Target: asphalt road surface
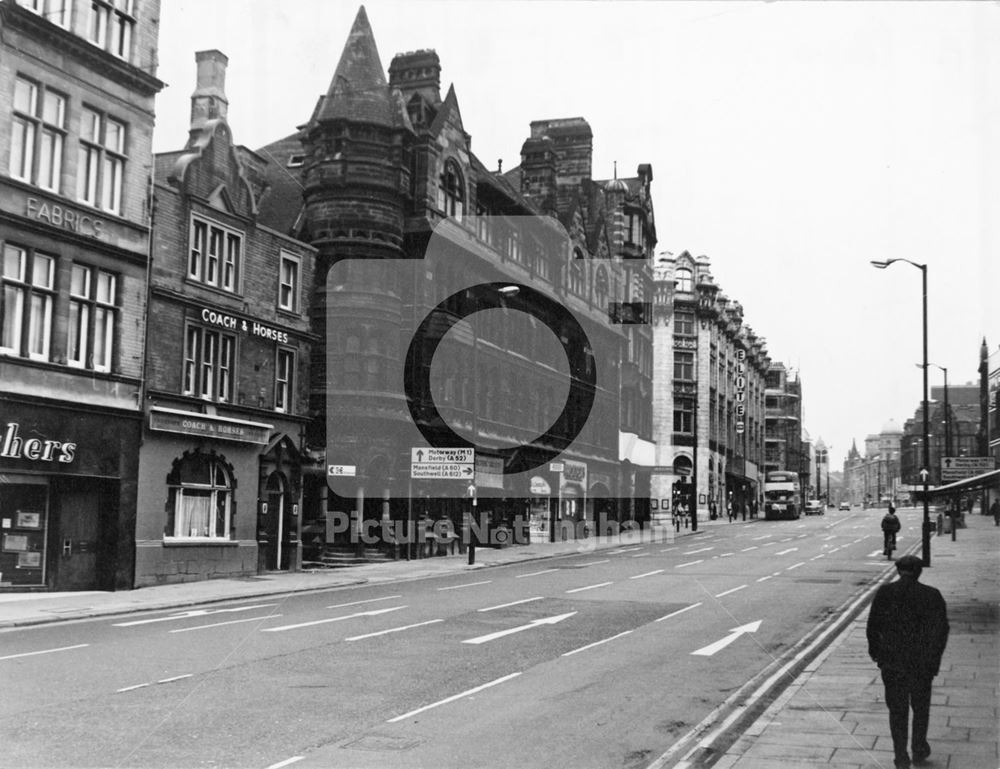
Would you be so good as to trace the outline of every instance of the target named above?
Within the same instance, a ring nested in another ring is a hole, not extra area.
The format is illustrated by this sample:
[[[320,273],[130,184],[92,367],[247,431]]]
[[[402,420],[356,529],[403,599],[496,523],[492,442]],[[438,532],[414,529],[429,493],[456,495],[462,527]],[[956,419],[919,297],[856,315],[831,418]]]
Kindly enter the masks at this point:
[[[444,577],[25,628],[0,634],[0,766],[21,769],[32,767],[359,767],[387,769],[398,767],[583,768],[646,767],[734,691],[788,650],[885,570],[878,511],[851,510],[793,521],[726,524],[668,543],[647,543],[492,568]],[[904,510],[898,555],[919,540],[919,512]]]

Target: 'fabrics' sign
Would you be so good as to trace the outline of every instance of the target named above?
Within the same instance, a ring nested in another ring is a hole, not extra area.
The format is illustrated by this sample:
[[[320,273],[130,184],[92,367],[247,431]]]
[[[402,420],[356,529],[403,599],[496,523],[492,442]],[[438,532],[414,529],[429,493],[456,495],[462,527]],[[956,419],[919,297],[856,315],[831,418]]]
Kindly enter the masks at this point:
[[[24,437],[19,434],[20,427],[18,423],[11,422],[7,424],[0,438],[0,457],[38,461],[63,463],[67,464],[74,461],[77,443],[34,437]]]

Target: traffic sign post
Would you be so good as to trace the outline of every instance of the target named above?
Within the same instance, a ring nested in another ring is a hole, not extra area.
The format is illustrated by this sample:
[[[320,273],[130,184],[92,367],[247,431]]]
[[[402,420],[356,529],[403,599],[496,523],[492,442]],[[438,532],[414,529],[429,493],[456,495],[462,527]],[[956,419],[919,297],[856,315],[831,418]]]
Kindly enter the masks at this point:
[[[942,457],[941,462],[941,473],[940,478],[942,484],[963,480],[995,470],[996,461],[994,457]]]
[[[475,450],[471,448],[450,448],[412,447],[411,452],[411,479],[441,479],[472,480],[475,476]]]

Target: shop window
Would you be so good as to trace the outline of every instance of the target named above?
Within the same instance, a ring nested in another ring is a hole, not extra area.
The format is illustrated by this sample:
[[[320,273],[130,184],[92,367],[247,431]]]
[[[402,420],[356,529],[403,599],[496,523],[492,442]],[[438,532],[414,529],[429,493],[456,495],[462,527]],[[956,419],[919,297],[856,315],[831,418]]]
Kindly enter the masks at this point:
[[[59,192],[65,132],[66,98],[62,95],[26,78],[17,77],[15,81],[9,170],[13,177],[54,192]]]
[[[233,293],[238,292],[241,267],[242,234],[219,225],[193,216],[191,229],[188,271],[188,278]],[[295,278],[297,283],[297,271]]]
[[[294,369],[295,371],[295,352],[289,349],[279,348],[276,355],[275,407],[275,411],[289,412],[293,410],[292,400]]]
[[[194,452],[175,462],[172,471],[167,479],[168,489],[167,524],[164,531],[164,541],[197,539],[228,540],[234,539],[233,522],[233,481],[231,467],[216,455]]]
[[[55,287],[55,257],[36,252],[32,253],[12,245],[5,245],[3,253],[2,280],[3,292],[0,298],[0,354],[18,355],[38,360],[49,360]]]
[[[129,60],[135,23],[134,6],[136,0],[92,0],[88,36],[90,42],[120,58]]]
[[[300,263],[298,257],[282,252],[280,265],[279,288],[279,308],[291,312],[299,312],[299,271]]]
[[[71,270],[69,318],[67,344],[67,364],[74,367],[91,368],[97,371],[110,371],[111,367],[116,314],[116,275],[79,264],[73,264]]]
[[[81,202],[121,215],[123,181],[126,158],[126,124],[86,106],[82,111],[77,172],[77,197]]]
[[[185,341],[183,382],[183,394],[199,397],[212,401],[232,402],[236,340],[234,336],[217,331],[190,325],[186,330]]]
[[[19,0],[19,5],[41,16],[60,27],[68,28],[69,20],[69,10],[70,0]]]

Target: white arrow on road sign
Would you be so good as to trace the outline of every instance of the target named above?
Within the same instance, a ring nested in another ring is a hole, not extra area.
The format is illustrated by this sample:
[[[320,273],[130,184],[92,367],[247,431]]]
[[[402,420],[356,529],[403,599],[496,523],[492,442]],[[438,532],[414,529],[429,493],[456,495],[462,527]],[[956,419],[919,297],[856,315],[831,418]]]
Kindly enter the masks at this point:
[[[411,463],[451,463],[474,464],[475,450],[471,448],[458,447],[454,448],[414,447],[411,450]]]
[[[542,618],[534,620],[528,624],[517,627],[462,641],[462,643],[471,644],[482,644],[496,639],[501,637],[544,625],[553,625],[566,619],[577,613],[577,611],[571,612],[546,618]]]
[[[925,468],[920,470],[919,474],[923,482],[926,482],[929,474],[928,470]]]
[[[763,623],[759,620],[731,630],[729,635],[707,646],[700,648],[690,654],[701,656],[711,656],[728,646],[744,633],[749,633],[756,632]]]

